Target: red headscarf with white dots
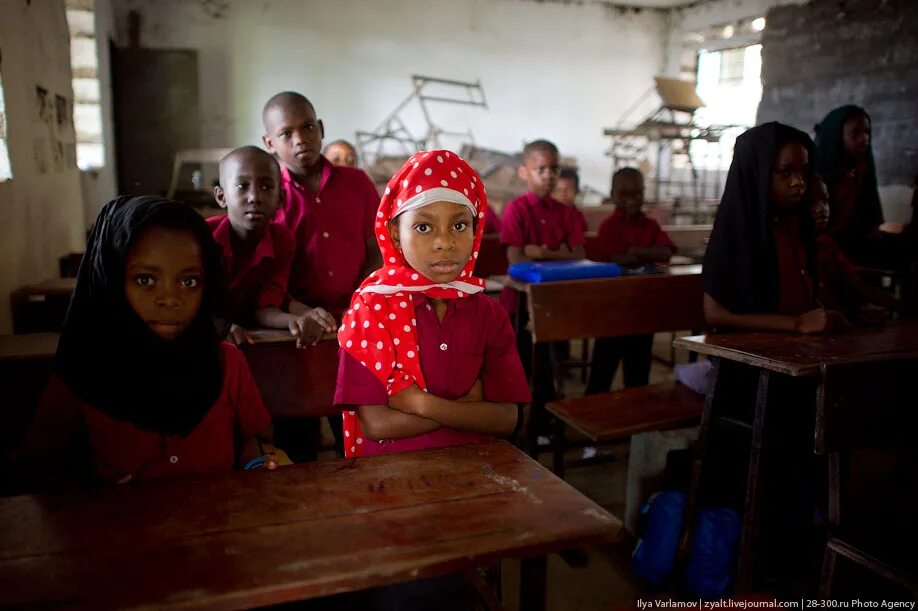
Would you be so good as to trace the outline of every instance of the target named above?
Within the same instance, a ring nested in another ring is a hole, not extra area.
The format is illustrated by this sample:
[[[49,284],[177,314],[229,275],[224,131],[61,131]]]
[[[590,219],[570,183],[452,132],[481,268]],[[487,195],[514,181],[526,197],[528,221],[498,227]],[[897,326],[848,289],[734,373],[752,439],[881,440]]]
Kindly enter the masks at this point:
[[[415,384],[427,390],[421,367],[412,294],[419,293],[437,299],[461,298],[484,290],[484,280],[472,276],[484,231],[487,197],[480,176],[461,158],[450,150],[416,152],[388,182],[378,210],[374,229],[385,266],[371,274],[356,291],[339,329],[338,338],[341,348],[370,370],[386,387],[389,397]],[[386,224],[401,213],[441,201],[451,202],[468,207],[477,221],[471,257],[455,281],[443,284],[431,281],[409,266],[400,250],[394,248]],[[355,411],[345,411],[343,415],[345,456],[360,456],[365,442]]]

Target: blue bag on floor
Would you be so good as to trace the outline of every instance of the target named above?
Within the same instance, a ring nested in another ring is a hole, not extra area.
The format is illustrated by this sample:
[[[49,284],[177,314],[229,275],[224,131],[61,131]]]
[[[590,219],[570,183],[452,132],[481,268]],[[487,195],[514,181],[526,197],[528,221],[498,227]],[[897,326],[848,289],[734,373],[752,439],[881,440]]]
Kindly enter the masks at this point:
[[[530,262],[517,263],[510,266],[508,272],[512,278],[531,283],[537,283],[553,281],[600,278],[612,278],[620,276],[622,272],[620,265],[613,263],[603,263],[586,260],[575,260],[573,261]]]
[[[678,543],[681,531],[686,497],[682,492],[665,491],[654,495],[641,507],[641,514],[646,520],[643,532],[632,555],[632,569],[637,576],[658,587],[673,571]]]

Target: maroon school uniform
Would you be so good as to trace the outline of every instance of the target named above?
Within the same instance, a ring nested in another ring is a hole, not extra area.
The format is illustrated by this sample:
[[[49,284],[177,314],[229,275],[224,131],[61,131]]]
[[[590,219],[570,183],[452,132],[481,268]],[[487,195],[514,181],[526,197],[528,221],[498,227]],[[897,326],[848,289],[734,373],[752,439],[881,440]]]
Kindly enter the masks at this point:
[[[598,231],[596,247],[597,255],[604,259],[608,259],[615,255],[627,253],[630,248],[647,248],[659,246],[664,246],[675,252],[676,246],[662,229],[657,221],[641,212],[631,219],[621,210],[617,210],[602,222]]]
[[[784,315],[799,315],[815,308],[813,284],[807,265],[807,253],[801,238],[798,224],[794,222],[774,221],[772,229],[778,268],[778,287],[779,297],[776,313]]]
[[[817,237],[816,241],[818,268],[818,297],[820,302],[825,308],[842,310],[859,304],[863,299],[857,288],[860,283],[857,271],[841,250],[836,240],[828,234],[822,234]]]
[[[500,239],[503,245],[523,248],[528,245],[546,246],[549,250],[556,250],[565,244],[572,249],[585,244],[584,226],[581,221],[582,213],[573,207],[564,205],[550,197],[540,198],[531,192],[527,193],[509,202],[504,209],[501,221]],[[518,292],[508,288],[501,293],[500,302],[510,313],[516,313]]]
[[[486,212],[484,234],[499,234],[501,230],[501,221],[499,216],[493,209],[489,208]]]
[[[482,380],[484,400],[493,402],[524,403],[530,401],[530,392],[515,345],[515,337],[506,314],[497,303],[481,292],[461,299],[449,299],[446,315],[440,323],[427,297],[414,292],[411,296],[416,315],[421,367],[430,392],[443,399],[456,400],[463,398],[478,378]],[[390,402],[386,388],[372,372],[342,349],[334,404],[351,408],[362,405],[386,406]],[[493,436],[442,428],[433,432],[411,438],[383,441],[363,440],[366,455],[399,452],[487,441]],[[346,445],[354,440],[345,439]]]
[[[198,425],[185,437],[175,434],[162,434],[141,429],[127,422],[115,419],[78,399],[58,377],[53,377],[42,398],[30,432],[23,447],[23,455],[47,458],[56,453],[65,453],[84,439],[88,443],[92,470],[97,479],[106,482],[116,482],[128,476],[133,480],[226,472],[233,469],[236,455],[235,441],[238,437],[249,438],[265,429],[271,422],[246,361],[239,349],[225,342],[221,346],[223,384],[219,397]]]
[[[232,228],[228,216],[207,218],[216,242],[222,247],[229,289],[229,309],[231,321],[243,324],[250,324],[256,310],[268,307],[281,307],[285,301],[295,245],[293,234],[284,226],[273,222],[268,225],[265,235],[248,257],[243,258],[235,256],[232,249],[231,236]]]
[[[333,165],[322,157],[323,168],[319,191],[313,193],[294,180],[285,166],[281,167],[282,183],[286,193],[285,207],[278,212],[277,221],[285,225],[294,233],[296,248],[289,283],[289,294],[308,305],[323,307],[336,316],[346,309],[353,291],[362,279],[361,270],[368,255],[367,242],[374,239],[373,231],[379,196],[370,178],[360,169]]]

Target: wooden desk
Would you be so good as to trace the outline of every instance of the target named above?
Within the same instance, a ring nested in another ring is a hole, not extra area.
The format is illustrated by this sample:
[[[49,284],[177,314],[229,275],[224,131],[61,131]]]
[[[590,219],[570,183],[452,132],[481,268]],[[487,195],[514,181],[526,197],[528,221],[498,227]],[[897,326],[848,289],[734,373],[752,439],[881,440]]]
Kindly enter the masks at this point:
[[[6,335],[0,336],[0,362],[36,359],[52,359],[56,353],[59,337],[59,333],[49,332],[38,333]]]
[[[544,554],[617,539],[621,525],[614,517],[504,441],[419,452],[297,465],[273,471],[239,472],[217,478],[187,479],[118,486],[61,497],[27,496],[0,499],[0,606],[106,609],[138,606],[234,609],[273,604],[387,585],[469,568],[503,557],[518,556],[544,578]],[[523,608],[544,608],[544,582],[527,581],[522,593]]]
[[[918,357],[918,321],[903,321],[880,327],[859,328],[837,335],[809,336],[781,333],[731,333],[683,338],[673,342],[676,346],[707,355],[713,359],[713,372],[701,420],[699,439],[684,524],[693,524],[700,501],[703,473],[710,467],[706,458],[712,453],[715,423],[729,423],[732,428],[746,429],[751,435],[748,472],[742,513],[743,524],[737,574],[737,586],[740,592],[754,590],[762,584],[756,582],[760,516],[768,502],[764,497],[762,472],[766,452],[786,452],[787,439],[799,439],[798,429],[783,428],[774,422],[792,421],[794,427],[814,426],[811,419],[806,425],[807,412],[815,406],[816,397],[827,395],[826,378],[819,376],[822,364],[876,363],[883,360]],[[730,392],[731,383],[737,379],[745,379],[756,386],[741,394],[748,401],[743,405]],[[684,529],[679,550],[680,559],[684,562],[691,545],[691,532]],[[819,439],[819,429],[815,428],[804,434],[811,439]]]
[[[59,331],[62,325],[65,313],[76,282],[76,278],[59,278],[46,280],[36,284],[19,288],[10,294],[10,300],[14,333],[31,333],[49,331]]]
[[[709,356],[722,358],[794,377],[817,375],[822,363],[833,363],[880,360],[893,356],[918,355],[918,321],[903,321],[876,327],[857,328],[841,334],[821,336],[808,336],[784,333],[729,333],[714,335],[705,335],[682,338],[674,342],[675,346]]]
[[[298,349],[289,331],[270,329],[254,329],[248,331],[255,341],[255,345],[243,345],[242,349],[252,371],[268,411],[275,417],[288,418],[319,417],[341,413],[333,406],[338,364],[338,345],[335,333],[328,334],[316,345]]]

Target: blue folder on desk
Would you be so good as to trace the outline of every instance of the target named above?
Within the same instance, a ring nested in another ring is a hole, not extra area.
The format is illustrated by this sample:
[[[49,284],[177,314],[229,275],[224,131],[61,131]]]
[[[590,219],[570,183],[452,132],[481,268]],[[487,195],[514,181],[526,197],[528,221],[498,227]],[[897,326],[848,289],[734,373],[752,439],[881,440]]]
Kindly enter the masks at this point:
[[[508,273],[514,279],[531,283],[570,280],[600,278],[611,278],[620,276],[622,272],[621,267],[614,263],[603,263],[586,260],[577,260],[575,261],[532,262],[523,262],[514,264],[509,267]]]

